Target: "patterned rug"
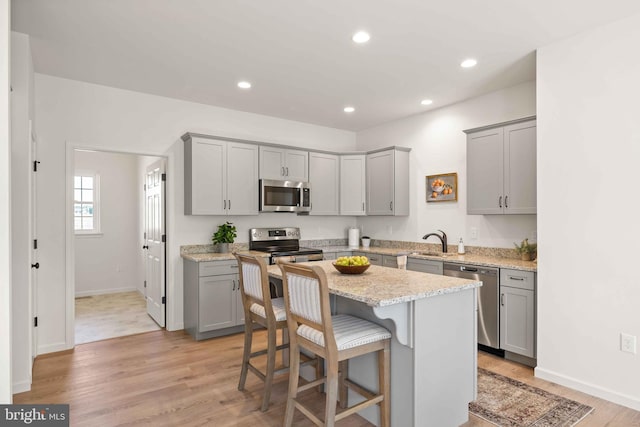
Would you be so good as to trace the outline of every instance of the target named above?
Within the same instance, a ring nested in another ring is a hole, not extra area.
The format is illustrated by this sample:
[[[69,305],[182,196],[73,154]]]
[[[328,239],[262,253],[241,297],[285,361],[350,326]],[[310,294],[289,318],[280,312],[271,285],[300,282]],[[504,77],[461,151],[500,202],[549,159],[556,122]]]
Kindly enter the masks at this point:
[[[543,427],[569,427],[575,425],[592,411],[592,407],[565,398],[483,369],[478,367],[478,399],[468,405],[471,413],[500,427],[524,427],[528,426]]]

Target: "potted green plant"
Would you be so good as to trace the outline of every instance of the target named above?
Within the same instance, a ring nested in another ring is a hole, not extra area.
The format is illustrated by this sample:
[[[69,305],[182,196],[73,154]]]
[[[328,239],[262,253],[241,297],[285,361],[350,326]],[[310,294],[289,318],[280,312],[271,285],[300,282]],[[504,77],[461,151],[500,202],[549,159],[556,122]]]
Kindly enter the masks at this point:
[[[535,256],[537,249],[537,243],[529,243],[526,237],[519,245],[514,242],[516,249],[521,256],[522,261],[530,261],[535,258]]]
[[[237,230],[233,223],[227,221],[226,223],[219,225],[217,231],[213,234],[212,241],[215,244],[219,245],[219,253],[225,253],[229,252],[229,244],[234,242],[234,240],[237,236]]]

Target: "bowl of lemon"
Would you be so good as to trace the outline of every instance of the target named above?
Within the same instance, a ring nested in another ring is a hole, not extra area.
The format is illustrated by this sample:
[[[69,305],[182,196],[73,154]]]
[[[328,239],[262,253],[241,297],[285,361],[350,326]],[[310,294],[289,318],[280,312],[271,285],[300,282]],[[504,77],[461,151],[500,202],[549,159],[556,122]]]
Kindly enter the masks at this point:
[[[365,256],[345,256],[335,259],[337,260],[331,264],[341,273],[344,274],[360,274],[367,270],[370,266],[369,259]]]

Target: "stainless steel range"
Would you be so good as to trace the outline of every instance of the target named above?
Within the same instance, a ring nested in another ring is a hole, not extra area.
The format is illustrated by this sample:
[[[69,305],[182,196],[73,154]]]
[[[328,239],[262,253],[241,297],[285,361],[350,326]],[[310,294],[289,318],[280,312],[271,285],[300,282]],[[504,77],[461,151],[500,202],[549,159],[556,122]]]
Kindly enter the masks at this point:
[[[288,227],[286,228],[253,228],[249,230],[249,249],[252,250],[266,252],[270,253],[269,264],[275,264],[277,258],[285,258],[286,261],[293,262],[319,261],[323,259],[323,251],[320,249],[304,248],[300,248],[299,244],[300,238],[300,230],[296,227]],[[271,293],[271,297],[283,297],[282,284],[282,280],[269,277]]]
[[[270,264],[275,264],[277,258],[285,257],[287,261],[296,262],[319,261],[323,259],[323,253],[322,249],[304,248],[299,247],[300,235],[300,229],[296,227],[288,227],[286,228],[253,228],[249,230],[249,249],[259,251],[270,253]]]

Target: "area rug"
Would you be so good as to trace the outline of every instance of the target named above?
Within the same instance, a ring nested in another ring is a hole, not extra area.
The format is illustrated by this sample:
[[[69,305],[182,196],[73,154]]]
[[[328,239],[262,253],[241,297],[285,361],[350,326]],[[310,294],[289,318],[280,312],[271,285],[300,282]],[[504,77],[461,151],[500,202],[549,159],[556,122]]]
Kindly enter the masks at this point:
[[[501,427],[569,427],[575,425],[592,411],[592,407],[565,398],[478,367],[478,399],[468,405],[471,413]]]

